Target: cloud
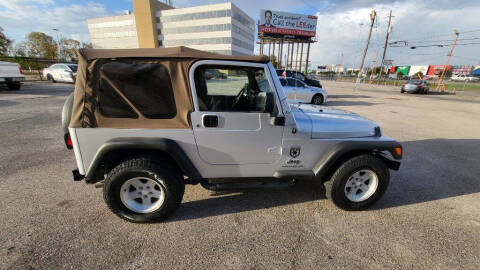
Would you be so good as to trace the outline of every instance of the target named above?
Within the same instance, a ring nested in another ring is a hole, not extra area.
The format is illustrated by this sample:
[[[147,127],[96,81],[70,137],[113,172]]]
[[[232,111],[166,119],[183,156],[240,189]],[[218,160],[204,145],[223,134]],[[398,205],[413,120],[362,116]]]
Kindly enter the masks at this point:
[[[269,9],[308,14],[314,14],[318,16],[317,36],[318,42],[313,45],[310,58],[313,66],[340,62],[342,52],[344,56],[343,64],[347,66],[359,66],[368,33],[369,14],[372,9],[377,10],[378,18],[372,33],[372,40],[365,63],[371,66],[378,49],[380,60],[385,36],[388,11],[393,10],[391,41],[407,40],[411,46],[430,43],[436,40],[448,40],[454,39],[453,29],[457,29],[461,32],[478,29],[478,14],[480,14],[480,0],[405,0],[401,1],[389,0],[326,0],[321,1],[305,0],[262,0],[233,0],[234,3],[256,21],[259,16],[259,9]],[[89,42],[89,36],[86,19],[90,18],[114,15],[120,10],[130,8],[131,0],[123,0],[124,5],[117,1],[116,10],[109,10],[104,6],[113,2],[75,2],[71,0],[0,0],[0,25],[9,37],[17,41],[23,40],[26,34],[33,31],[42,31],[56,38],[56,33],[51,29],[58,28],[62,37],[70,37]],[[394,60],[394,64],[441,64],[445,62],[449,45],[441,48],[435,47],[413,49],[388,47],[386,58]],[[456,46],[452,64],[478,64],[480,57],[478,53],[480,45]],[[186,7],[226,2],[225,0],[174,0],[175,7]],[[480,38],[480,32],[461,33],[459,38]]]
[[[52,0],[35,0],[31,1],[21,0],[0,0],[0,17],[0,24],[4,29],[6,34],[17,42],[22,41],[27,33],[34,31],[39,31],[44,32],[56,38],[56,33],[51,29],[56,28],[60,30],[59,36],[67,38],[79,38],[84,42],[89,41],[88,29],[86,21],[88,18],[106,16],[112,14],[100,3],[90,2],[79,4],[73,4],[61,5]]]
[[[480,29],[477,18],[480,13],[480,2],[467,1],[456,4],[451,1],[410,1],[397,2],[375,1],[338,1],[317,13],[318,18],[317,35],[318,42],[312,47],[312,62],[314,66],[340,62],[342,52],[344,56],[343,65],[359,67],[368,34],[369,24],[369,14],[372,9],[376,9],[378,20],[373,30],[371,42],[365,62],[365,66],[372,66],[377,50],[379,50],[378,61],[381,61],[387,25],[389,9],[393,11],[391,41],[408,40],[410,46],[430,44],[437,40],[446,40],[440,43],[451,44],[454,37],[453,29],[457,29],[461,32],[473,29]],[[394,60],[394,65],[444,64],[449,50],[450,46],[411,49],[388,47],[386,58]],[[457,46],[451,64],[478,64],[480,57],[478,53],[479,45]],[[460,38],[480,37],[480,32],[460,34]]]

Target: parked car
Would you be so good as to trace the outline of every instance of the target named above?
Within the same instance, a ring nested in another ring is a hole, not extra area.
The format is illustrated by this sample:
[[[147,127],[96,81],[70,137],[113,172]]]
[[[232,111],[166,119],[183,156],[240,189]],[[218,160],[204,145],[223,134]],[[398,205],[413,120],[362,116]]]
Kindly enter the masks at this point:
[[[363,210],[379,200],[389,185],[389,169],[398,170],[402,156],[402,146],[394,140],[383,135],[378,124],[353,113],[305,104],[289,106],[283,89],[268,56],[227,56],[182,47],[142,50],[107,50],[83,49],[79,51],[79,65],[83,70],[79,74],[77,87],[65,103],[62,116],[66,147],[73,148],[78,168],[73,171],[73,179],[103,185],[103,198],[114,214],[130,222],[150,222],[167,218],[182,201],[186,184],[200,184],[208,190],[230,190],[238,188],[293,185],[296,180],[312,180],[324,184],[327,196],[340,208],[348,210]],[[210,69],[227,70],[230,79],[220,83],[207,81],[206,74]],[[263,92],[258,84],[259,73],[267,77]]]
[[[319,80],[314,79],[310,78],[301,72],[296,71],[292,70],[276,70],[278,76],[281,77],[288,77],[295,78],[300,80],[306,84],[310,86],[322,88],[322,86]],[[286,76],[283,76],[284,72]]]
[[[226,79],[228,77],[227,74],[224,73],[219,71],[220,70],[213,69],[212,70],[206,71],[206,78],[207,80],[214,79]]]
[[[77,64],[57,63],[58,64],[54,64],[43,70],[43,77],[44,77],[52,82],[69,82],[74,83],[76,79],[77,69]]]
[[[296,103],[309,103],[317,105],[321,105],[327,101],[327,95],[326,91],[321,88],[309,86],[301,81],[297,79],[293,78],[280,78],[281,85],[282,85],[286,95],[289,102]]]
[[[458,81],[475,82],[480,81],[480,78],[472,76],[466,75],[461,75],[453,74],[451,78],[452,81]]]
[[[21,87],[21,82],[25,80],[25,75],[24,77],[23,72],[19,64],[17,63],[8,62],[0,61],[0,85],[5,85],[11,90],[19,90]]]
[[[407,92],[408,93],[415,93],[428,94],[429,90],[429,85],[426,81],[422,80],[410,80],[403,84],[401,88],[401,93]]]

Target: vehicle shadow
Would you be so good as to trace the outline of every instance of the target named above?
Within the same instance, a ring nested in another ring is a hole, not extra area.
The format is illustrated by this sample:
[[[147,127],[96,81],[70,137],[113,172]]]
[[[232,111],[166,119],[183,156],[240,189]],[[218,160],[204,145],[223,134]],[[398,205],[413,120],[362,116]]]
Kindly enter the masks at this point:
[[[7,107],[16,105],[20,103],[21,102],[6,100],[0,100],[0,108],[3,107]]]
[[[300,203],[322,199],[325,199],[325,193],[322,186],[317,183],[305,181],[298,182],[292,187],[243,190],[224,192],[212,192],[211,198],[200,200],[186,202],[182,202],[179,208],[167,222],[171,222],[223,215],[250,211]]]
[[[405,152],[400,171],[392,171],[390,185],[382,199],[370,208],[371,211],[427,202],[476,193],[480,193],[480,181],[478,181],[478,160],[480,160],[480,140],[474,139],[453,140],[449,139],[429,139],[415,141],[401,142]],[[211,198],[182,203],[178,210],[169,220],[170,222],[216,216],[295,204],[322,199],[326,199],[323,185],[317,182],[303,181],[291,188],[271,189],[263,189],[236,191],[230,193],[212,194]]]

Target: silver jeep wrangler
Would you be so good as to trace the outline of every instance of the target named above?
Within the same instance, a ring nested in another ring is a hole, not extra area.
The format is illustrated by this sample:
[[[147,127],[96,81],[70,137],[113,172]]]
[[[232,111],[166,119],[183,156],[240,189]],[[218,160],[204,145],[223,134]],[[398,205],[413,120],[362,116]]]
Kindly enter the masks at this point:
[[[225,56],[181,47],[162,49],[102,50],[79,50],[79,63],[74,94],[65,103],[63,114],[64,137],[67,147],[74,149],[78,169],[73,171],[74,180],[84,180],[88,183],[103,183],[104,200],[113,213],[130,222],[148,222],[165,219],[175,210],[182,200],[185,184],[200,184],[207,189],[216,190],[291,183],[296,180],[314,180],[324,184],[327,197],[340,208],[347,210],[359,210],[367,208],[382,196],[389,184],[389,169],[399,170],[402,146],[394,140],[384,136],[378,124],[352,113],[313,105],[289,105],[273,65],[266,56]]]

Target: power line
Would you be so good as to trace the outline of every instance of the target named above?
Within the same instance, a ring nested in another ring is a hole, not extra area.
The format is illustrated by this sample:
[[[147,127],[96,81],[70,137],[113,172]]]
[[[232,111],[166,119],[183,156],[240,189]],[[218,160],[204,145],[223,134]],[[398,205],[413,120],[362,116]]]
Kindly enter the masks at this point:
[[[398,46],[389,46],[392,48],[409,48],[414,49],[418,48],[431,47],[441,47],[450,46],[453,44],[432,44],[428,45],[418,45],[412,46],[408,45]],[[456,44],[456,46],[476,45],[479,44],[480,44],[480,42],[472,42],[470,43],[466,43]]]

